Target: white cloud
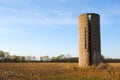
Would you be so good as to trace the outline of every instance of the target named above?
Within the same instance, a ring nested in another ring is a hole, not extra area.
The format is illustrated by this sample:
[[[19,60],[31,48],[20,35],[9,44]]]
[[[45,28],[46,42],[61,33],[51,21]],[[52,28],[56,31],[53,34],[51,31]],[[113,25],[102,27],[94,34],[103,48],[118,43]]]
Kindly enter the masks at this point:
[[[52,13],[55,14],[59,15],[60,16],[65,16],[63,17],[68,16],[72,16],[72,13],[70,12],[64,12],[60,10],[54,9],[56,10],[52,10]]]
[[[53,11],[53,14],[56,15],[57,15],[57,17],[53,16],[51,16],[51,14],[42,11],[22,10],[18,10],[10,8],[2,7],[0,7],[0,13],[1,11],[0,16],[1,14],[0,18],[1,16],[0,20],[2,23],[0,25],[8,26],[13,25],[13,26],[16,25],[35,25],[53,27],[60,26],[75,25],[77,20],[75,20],[72,16],[72,15],[67,12],[63,12],[58,10]],[[5,13],[2,13],[3,12]],[[6,14],[7,13],[9,14]]]

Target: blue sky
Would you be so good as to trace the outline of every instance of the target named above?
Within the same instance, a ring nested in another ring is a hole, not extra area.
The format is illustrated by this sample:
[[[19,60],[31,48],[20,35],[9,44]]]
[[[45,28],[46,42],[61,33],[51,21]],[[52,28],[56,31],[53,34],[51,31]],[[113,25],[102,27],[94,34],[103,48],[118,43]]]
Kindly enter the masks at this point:
[[[119,49],[120,43],[119,44],[120,38],[120,19],[120,1],[118,0],[0,0],[0,50],[7,51],[11,53],[12,54],[19,55],[23,55],[44,56],[42,55],[56,56],[60,54],[65,54],[65,55],[69,54],[72,56],[78,56],[78,16],[83,13],[96,13],[100,14],[101,22],[101,46],[102,50],[101,51],[104,56],[109,57],[115,57],[120,58],[120,47]]]

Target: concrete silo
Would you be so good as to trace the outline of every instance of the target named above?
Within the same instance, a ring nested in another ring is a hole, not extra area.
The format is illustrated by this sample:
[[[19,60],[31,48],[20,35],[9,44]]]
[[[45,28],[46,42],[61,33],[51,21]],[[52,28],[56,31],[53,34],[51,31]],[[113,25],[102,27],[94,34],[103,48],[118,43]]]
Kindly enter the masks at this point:
[[[81,14],[79,17],[79,67],[87,67],[93,65],[98,65],[101,61],[101,51],[100,36],[100,16],[98,14],[94,13],[87,13],[85,14]]]

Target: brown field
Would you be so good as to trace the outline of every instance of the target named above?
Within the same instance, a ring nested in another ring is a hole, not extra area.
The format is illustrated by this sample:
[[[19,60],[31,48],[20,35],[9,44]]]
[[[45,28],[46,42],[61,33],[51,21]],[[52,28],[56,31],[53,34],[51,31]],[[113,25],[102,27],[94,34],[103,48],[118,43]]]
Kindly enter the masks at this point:
[[[92,67],[84,69],[78,68],[78,63],[0,63],[0,80],[120,80],[120,63],[113,63],[101,64],[97,67]]]

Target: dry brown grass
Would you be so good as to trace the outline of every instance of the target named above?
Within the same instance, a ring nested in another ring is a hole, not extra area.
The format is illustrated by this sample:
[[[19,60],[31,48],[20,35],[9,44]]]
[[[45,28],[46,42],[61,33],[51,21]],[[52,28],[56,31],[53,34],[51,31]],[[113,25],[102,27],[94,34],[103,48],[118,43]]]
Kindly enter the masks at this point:
[[[85,79],[92,80],[120,80],[120,63],[115,63],[101,64],[96,68],[81,69],[78,67],[78,63],[0,63],[0,80],[87,80]]]

